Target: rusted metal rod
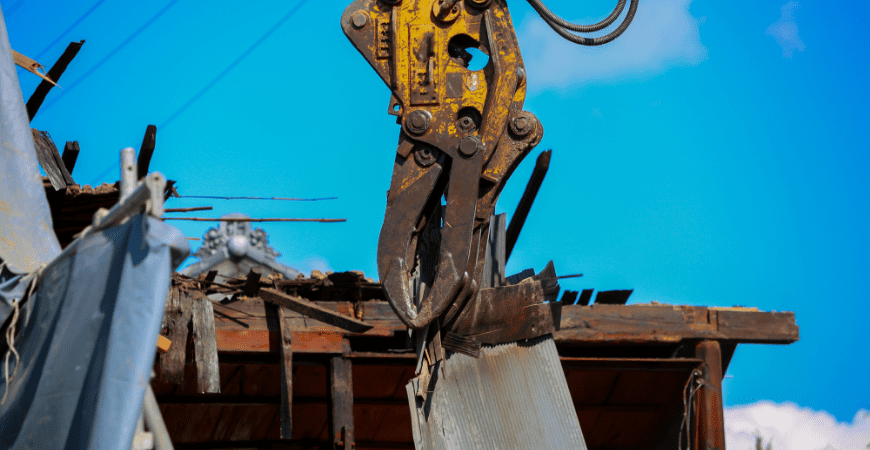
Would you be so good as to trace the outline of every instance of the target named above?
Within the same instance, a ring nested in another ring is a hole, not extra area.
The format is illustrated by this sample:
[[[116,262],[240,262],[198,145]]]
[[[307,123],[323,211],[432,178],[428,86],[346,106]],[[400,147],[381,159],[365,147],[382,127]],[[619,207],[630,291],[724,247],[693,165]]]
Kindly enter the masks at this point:
[[[549,167],[552,150],[546,150],[538,156],[535,167],[523,194],[512,217],[506,232],[506,246],[505,261],[509,260],[511,254],[526,219]]]
[[[164,209],[165,214],[166,213],[175,212],[187,212],[202,211],[211,210],[214,208],[210,206],[206,206],[205,207],[201,207],[179,208],[168,208]]]
[[[339,197],[309,198],[295,198],[273,197],[258,197],[236,196],[214,196],[192,195],[179,195],[175,198],[189,198],[208,199],[231,200],[269,200],[292,201],[312,201],[335,200]]]
[[[346,222],[347,219],[341,218],[337,219],[325,218],[208,218],[174,217],[164,217],[163,220],[176,220],[199,221],[214,222],[212,221],[223,222],[312,222],[327,223]]]

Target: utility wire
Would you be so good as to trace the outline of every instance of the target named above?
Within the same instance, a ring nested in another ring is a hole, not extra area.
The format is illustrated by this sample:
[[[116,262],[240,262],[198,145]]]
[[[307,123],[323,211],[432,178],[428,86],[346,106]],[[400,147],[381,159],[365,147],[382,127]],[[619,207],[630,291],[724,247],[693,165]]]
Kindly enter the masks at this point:
[[[257,218],[234,218],[230,217],[212,218],[186,217],[162,217],[163,220],[197,221],[210,222],[306,222],[329,223],[333,223],[346,222],[346,219],[342,218]]]
[[[158,128],[162,130],[172,122],[187,109],[218,83],[223,78],[264,42],[279,28],[297,12],[309,0],[301,0],[286,14],[274,25],[267,31],[222,71],[184,104],[169,116]]]
[[[53,41],[40,52],[36,55],[34,59],[39,60],[39,58],[55,45],[74,28],[78,25],[85,19],[102,4],[106,0],[98,0],[95,4],[78,19],[71,25],[65,30]]]
[[[306,4],[308,0],[301,0],[286,14],[274,25],[268,30],[228,66],[183,105],[174,112],[162,123],[157,128],[162,130],[172,122],[188,108],[197,101],[248,56],[254,50],[258,47],[274,33],[279,28],[297,12],[300,8]],[[103,178],[114,169],[118,167],[120,163],[114,163],[102,171],[95,179],[99,180]],[[178,0],[171,0],[173,1],[157,14],[161,14]],[[148,22],[152,22],[156,17]]]
[[[62,98],[93,73],[146,29],[151,25],[167,11],[179,1],[177,0],[172,0],[166,5],[126,39],[80,77],[68,86],[45,105],[41,108],[44,110],[51,107],[55,103]]]
[[[171,198],[187,198],[208,199],[231,200],[271,200],[294,201],[312,201],[335,200],[338,198],[336,197],[312,198],[295,198],[273,197],[257,197],[235,196],[212,196],[190,195],[178,195]]]
[[[11,7],[10,7],[8,12],[3,15],[8,18],[9,17],[13,15],[27,0],[22,0],[15,4]]]
[[[174,112],[162,123],[157,128],[163,129],[178,117],[182,113],[212,88],[235,67],[240,63],[255,49],[259,46],[302,7],[309,0],[302,0],[273,26],[228,66],[183,105]],[[119,163],[114,163],[101,172],[95,179],[99,180],[103,178],[119,165]],[[178,0],[173,0],[173,3]]]

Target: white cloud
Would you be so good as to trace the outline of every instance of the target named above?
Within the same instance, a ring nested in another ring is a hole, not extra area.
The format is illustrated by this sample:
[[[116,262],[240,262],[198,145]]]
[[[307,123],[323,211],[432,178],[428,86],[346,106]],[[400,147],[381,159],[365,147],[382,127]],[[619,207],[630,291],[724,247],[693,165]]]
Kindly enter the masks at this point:
[[[317,256],[313,256],[306,259],[301,262],[298,267],[297,270],[304,274],[310,274],[312,270],[317,270],[323,273],[325,273],[332,270],[327,260],[321,257]]]
[[[794,19],[794,11],[798,8],[799,4],[793,1],[789,1],[788,3],[781,7],[781,18],[766,29],[765,34],[774,38],[783,51],[783,57],[787,58],[791,58],[795,50],[801,52],[805,49],[805,45],[798,35],[798,26]]]
[[[725,408],[726,447],[732,450],[755,450],[756,436],[761,436],[764,444],[770,443],[773,450],[866,450],[870,444],[870,411],[862,409],[856,413],[851,423],[838,422],[830,413],[800,407],[790,402],[779,404],[768,401],[760,401],[754,404]]]
[[[519,39],[528,76],[530,89],[559,87],[592,81],[609,81],[632,76],[646,76],[664,71],[673,66],[696,65],[706,59],[707,50],[700,42],[699,25],[702,21],[692,16],[689,11],[691,0],[647,0],[640,2],[635,18],[624,34],[611,43],[595,47],[584,47],[569,42],[558,35],[536,15],[531,14],[524,18],[519,31]],[[575,21],[587,23],[593,21],[588,19]]]

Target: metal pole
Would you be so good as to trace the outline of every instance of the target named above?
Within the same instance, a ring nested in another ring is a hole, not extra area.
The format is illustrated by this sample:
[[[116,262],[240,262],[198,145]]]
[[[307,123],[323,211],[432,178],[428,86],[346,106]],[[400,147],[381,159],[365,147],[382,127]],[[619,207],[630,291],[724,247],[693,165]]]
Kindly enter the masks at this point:
[[[154,438],[155,450],[174,450],[169,434],[162,417],[156,398],[149,383],[146,389],[143,404],[143,413],[146,425],[153,434]]]
[[[137,164],[135,158],[135,151],[132,147],[128,147],[121,150],[121,163],[120,186],[120,195],[119,202],[124,202],[136,187],[137,181]]]

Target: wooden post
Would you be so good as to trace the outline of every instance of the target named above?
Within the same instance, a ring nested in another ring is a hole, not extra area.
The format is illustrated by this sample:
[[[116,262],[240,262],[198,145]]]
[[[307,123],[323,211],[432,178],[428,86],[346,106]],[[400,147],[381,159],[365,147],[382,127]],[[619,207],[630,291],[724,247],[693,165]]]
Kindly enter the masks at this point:
[[[352,379],[352,365],[350,360],[340,356],[333,356],[330,361],[329,383],[330,411],[329,431],[333,445],[333,449],[339,449],[350,450],[354,448],[353,398]]]
[[[191,319],[190,299],[187,295],[181,293],[177,288],[170,288],[164,314],[163,325],[168,338],[174,343],[169,348],[168,352],[160,355],[161,380],[180,385],[184,379],[184,367],[186,356],[186,349],[188,337],[188,325]]]
[[[77,160],[80,150],[79,143],[76,141],[68,141],[65,145],[64,150],[61,157],[63,163],[68,172],[71,174],[73,170]]]
[[[485,256],[483,272],[480,289],[503,286],[505,283],[505,269],[506,257],[505,242],[506,230],[506,213],[491,216],[489,233],[487,240],[487,252]]]
[[[702,378],[703,386],[698,392],[698,410],[696,416],[697,450],[725,450],[725,435],[721,386],[722,378],[722,359],[719,341],[706,340],[698,343],[695,349],[696,357],[704,361]]]
[[[277,311],[281,337],[282,349],[281,381],[280,434],[282,439],[292,439],[292,398],[293,394],[292,383],[293,370],[292,361],[293,356],[292,349],[292,336],[290,328],[290,312],[287,308],[280,306],[273,306]]]
[[[191,302],[192,314],[192,325],[195,353],[195,361],[197,372],[197,385],[199,393],[220,393],[220,377],[213,308],[210,300],[197,290]]]
[[[156,125],[148,125],[139,151],[137,163],[137,179],[142,180],[148,173],[151,159],[155,148],[156,140]]]
[[[59,81],[61,76],[64,72],[69,64],[77,54],[85,40],[78,42],[71,42],[63,53],[47,73],[47,77],[56,82]],[[43,80],[38,86],[27,102],[26,107],[30,121],[33,119],[50,90],[55,85]]]

